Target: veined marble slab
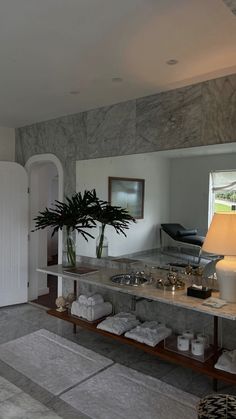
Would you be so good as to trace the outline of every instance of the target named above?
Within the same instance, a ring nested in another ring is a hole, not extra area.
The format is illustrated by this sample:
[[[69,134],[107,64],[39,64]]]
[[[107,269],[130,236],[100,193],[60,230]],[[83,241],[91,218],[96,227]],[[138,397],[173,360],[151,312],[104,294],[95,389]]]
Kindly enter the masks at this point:
[[[12,341],[0,345],[0,359],[26,376],[34,382],[41,386],[53,394],[57,395],[74,385],[87,378],[113,363],[111,360],[83,347],[46,330],[42,329],[35,332]]]
[[[210,315],[212,315],[232,320],[236,320],[236,303],[229,303],[220,309],[216,309],[203,305],[204,300],[197,298],[187,296],[186,289],[174,292],[158,289],[152,284],[145,284],[138,287],[126,286],[114,283],[110,280],[111,276],[121,273],[120,269],[100,267],[98,271],[91,274],[78,276],[69,274],[64,272],[61,265],[54,265],[43,268],[39,268],[37,271],[57,276],[61,276],[63,279],[70,280],[76,280],[87,283],[87,284],[96,285],[118,292],[139,297],[142,297],[150,300],[157,301],[171,305],[196,311]],[[159,273],[160,276],[165,275],[166,271],[160,270]],[[219,293],[212,293],[213,297],[219,298]]]
[[[137,129],[136,134],[136,142],[137,148],[143,152],[147,152],[177,148],[181,148],[202,145],[201,134],[201,84],[198,84],[181,88],[138,99],[137,98],[136,125]]]
[[[145,418],[152,419],[197,419],[196,406],[199,400],[197,397],[184,392],[156,379],[133,370],[121,365],[116,364],[79,385],[62,395],[61,399],[87,415],[93,419],[141,419]]]

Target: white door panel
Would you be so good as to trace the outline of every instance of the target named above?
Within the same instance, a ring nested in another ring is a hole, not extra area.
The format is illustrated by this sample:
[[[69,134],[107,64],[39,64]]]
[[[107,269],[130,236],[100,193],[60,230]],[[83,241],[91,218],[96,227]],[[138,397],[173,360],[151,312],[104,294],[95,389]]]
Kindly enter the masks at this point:
[[[26,302],[27,298],[28,266],[28,244],[27,240],[28,234],[28,207],[27,184],[27,174],[23,167],[16,163],[8,162],[0,162],[0,306],[4,306],[9,305]]]

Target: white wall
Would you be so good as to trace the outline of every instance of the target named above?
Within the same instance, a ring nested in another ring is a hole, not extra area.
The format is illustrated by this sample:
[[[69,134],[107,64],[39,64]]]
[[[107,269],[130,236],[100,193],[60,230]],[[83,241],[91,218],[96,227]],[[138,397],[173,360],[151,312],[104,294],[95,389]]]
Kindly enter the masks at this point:
[[[170,194],[171,198],[170,213],[170,222],[176,222],[184,225],[184,227],[190,228],[195,227],[199,229],[199,234],[205,235],[208,228],[208,203],[209,181],[209,172],[216,170],[236,170],[236,156],[235,152],[230,154],[223,154],[181,158],[175,158],[170,160]]]
[[[1,127],[0,128],[0,160],[3,161],[15,161],[15,131],[13,128]]]
[[[169,221],[169,160],[160,155],[159,152],[117,157],[78,161],[76,165],[76,190],[82,192],[86,189],[90,190],[95,188],[98,196],[102,199],[108,200],[108,176],[119,177],[141,178],[145,180],[144,218],[131,226],[127,233],[127,238],[117,234],[112,227],[107,225],[105,235],[107,236],[109,244],[109,256],[116,256],[155,248],[159,246],[159,227],[161,222]],[[91,240],[87,243],[81,236],[77,241],[77,254],[91,256],[95,256],[96,240]],[[98,229],[94,229],[93,234],[96,238],[98,234]]]

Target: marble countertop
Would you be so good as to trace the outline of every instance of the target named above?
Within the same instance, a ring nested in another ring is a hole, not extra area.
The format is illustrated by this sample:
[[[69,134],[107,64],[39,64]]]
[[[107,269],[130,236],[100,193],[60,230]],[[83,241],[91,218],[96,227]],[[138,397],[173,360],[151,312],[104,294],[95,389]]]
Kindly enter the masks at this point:
[[[89,267],[97,270],[91,273],[80,275],[71,274],[64,271],[61,265],[54,265],[36,269],[40,272],[60,277],[66,280],[76,280],[103,287],[114,291],[123,293],[138,297],[173,305],[207,314],[229,319],[232,320],[236,320],[236,303],[228,303],[224,307],[217,309],[203,305],[204,300],[197,298],[187,296],[187,292],[186,289],[188,284],[186,281],[186,287],[184,290],[170,291],[159,289],[153,284],[145,284],[137,287],[117,284],[110,281],[111,276],[121,273],[124,273],[120,268],[111,268],[93,265],[89,265]],[[166,274],[166,271],[158,270],[156,274],[160,277]],[[213,297],[219,298],[219,293],[212,293]],[[87,266],[84,263],[83,266]]]

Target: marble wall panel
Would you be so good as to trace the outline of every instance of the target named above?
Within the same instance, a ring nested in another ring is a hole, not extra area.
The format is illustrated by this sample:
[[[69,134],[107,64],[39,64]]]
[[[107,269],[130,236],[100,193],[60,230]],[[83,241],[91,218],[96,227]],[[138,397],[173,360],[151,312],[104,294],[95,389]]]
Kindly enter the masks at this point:
[[[202,120],[203,140],[203,144],[211,144],[232,142],[236,141],[236,74],[230,76],[209,81],[202,83]]]
[[[65,190],[65,195],[70,195],[75,192],[75,164],[77,157],[79,144],[86,136],[85,113],[72,115],[20,128],[16,130],[16,159],[20,164],[24,165],[30,157],[37,154],[52,153],[56,155],[63,165],[65,182],[64,186]]]
[[[143,98],[137,100],[136,121],[136,149],[140,152],[146,152],[169,149],[180,148],[202,145],[201,142],[201,83],[193,86],[189,86],[179,89],[174,90]]]
[[[75,160],[121,155],[212,144],[235,141],[236,125],[235,105],[236,97],[235,91],[236,81],[236,75],[201,83],[114,105],[31,125],[16,130],[16,161],[24,165],[28,158],[34,154],[53,153],[61,160],[65,173],[65,194],[72,194],[75,190]]]
[[[136,110],[135,101],[129,101],[127,102],[121,103],[114,105],[93,110],[87,112],[87,138],[85,139],[85,143],[80,143],[78,159],[85,159],[102,157],[119,155],[135,153],[135,112]]]

